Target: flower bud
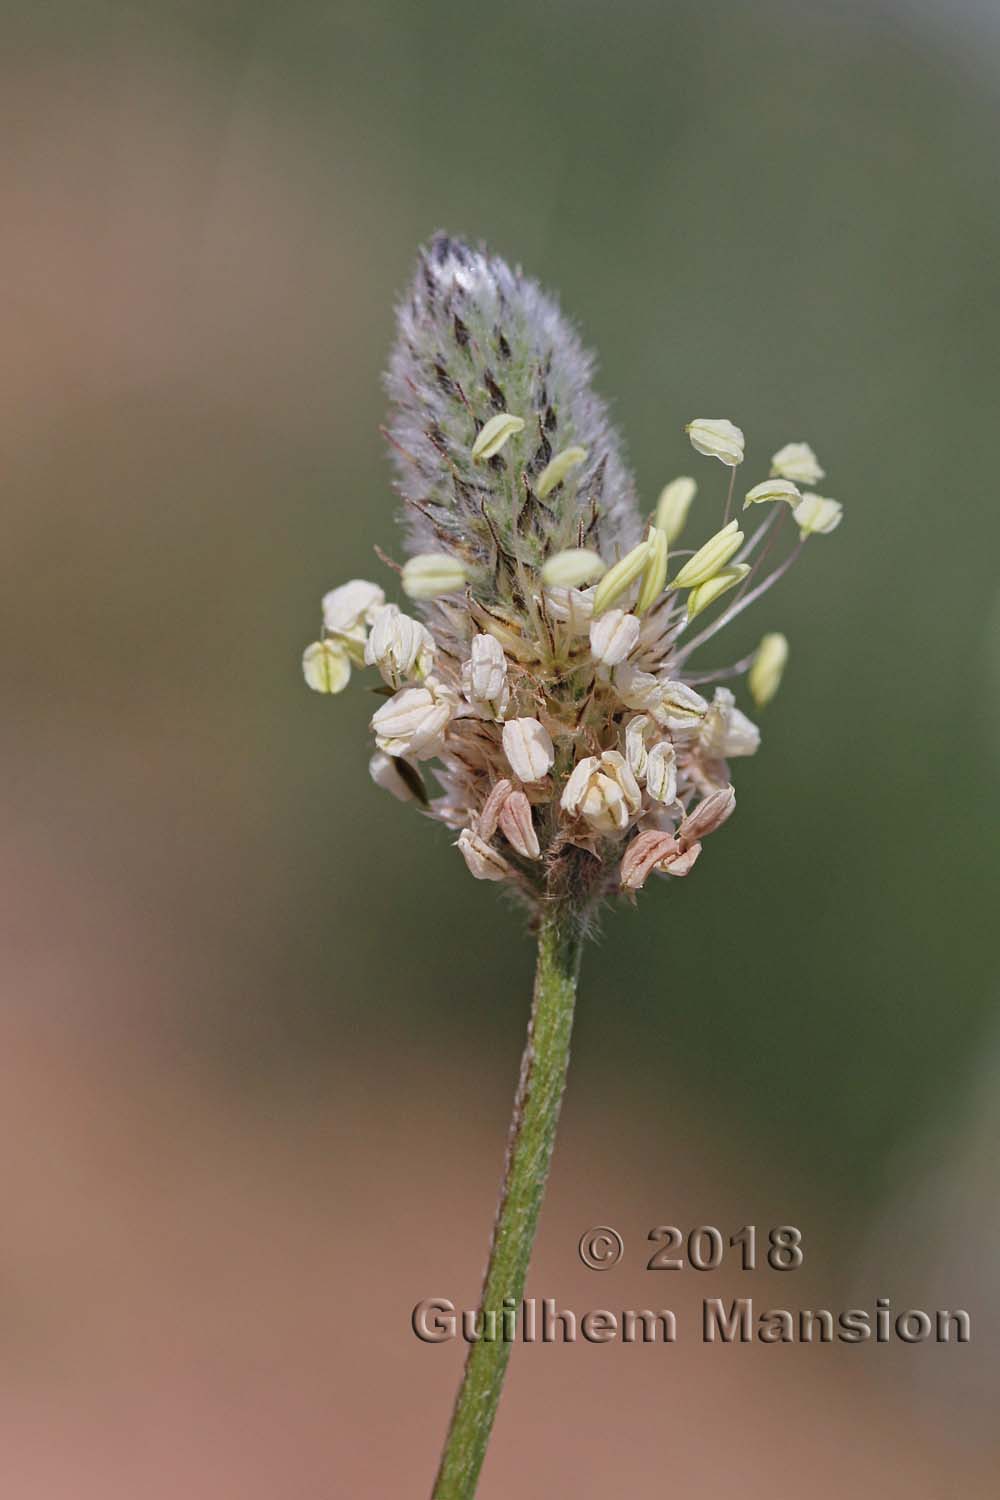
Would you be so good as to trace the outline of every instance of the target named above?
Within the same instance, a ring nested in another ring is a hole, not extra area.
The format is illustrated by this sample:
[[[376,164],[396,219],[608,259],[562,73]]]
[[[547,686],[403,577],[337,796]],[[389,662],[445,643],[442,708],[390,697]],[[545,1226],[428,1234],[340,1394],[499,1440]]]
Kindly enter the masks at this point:
[[[843,506],[835,500],[807,492],[795,508],[793,513],[803,539],[812,534],[828,534],[838,526],[842,518]]]
[[[635,611],[637,615],[642,615],[653,605],[663,592],[666,581],[668,562],[668,543],[666,533],[653,525],[649,530],[647,540],[649,547],[649,557],[642,575]]]
[[[577,814],[591,778],[598,770],[600,762],[598,757],[588,756],[580,759],[575,766],[564,787],[560,800],[560,804],[563,810],[573,816]]]
[[[471,449],[471,456],[474,462],[486,461],[499,453],[511,436],[522,431],[525,426],[524,420],[507,412],[503,412],[489,419],[481,429]]]
[[[731,564],[701,584],[691,589],[687,602],[687,621],[691,620],[746,577],[750,570],[749,564]]]
[[[493,837],[498,825],[500,811],[512,790],[512,783],[506,779],[501,779],[492,788],[476,820],[476,832],[485,840],[489,841]]]
[[[369,760],[369,771],[372,781],[378,786],[402,802],[420,800],[412,782],[407,780],[401,768],[408,764],[400,758],[394,758],[378,750]],[[419,774],[413,767],[407,767],[413,778],[419,778]]]
[[[706,700],[683,682],[671,680],[664,681],[627,663],[615,669],[613,681],[619,697],[625,706],[649,712],[660,726],[672,730],[696,729],[708,708]]]
[[[793,506],[801,499],[801,493],[796,484],[786,479],[773,477],[758,484],[746,493],[743,510],[754,504],[780,501],[784,501]]]
[[[512,868],[504,858],[476,833],[469,829],[463,829],[456,843],[471,874],[477,879],[493,881],[502,881],[513,873]]]
[[[825,471],[820,467],[817,457],[809,444],[802,442],[794,442],[786,445],[772,456],[771,477],[781,477],[798,483],[815,484],[825,477]]]
[[[346,687],[351,675],[351,665],[344,647],[335,641],[323,640],[310,644],[305,650],[302,657],[302,667],[305,680],[308,686],[315,691],[326,694],[337,694]]]
[[[674,747],[669,741],[661,741],[653,746],[648,754],[645,773],[646,787],[649,794],[653,799],[661,803],[668,804],[675,801],[677,789],[676,758]]]
[[[471,643],[469,660],[462,664],[461,673],[462,689],[477,717],[493,719],[501,717],[510,698],[507,680],[507,660],[500,643],[490,634],[482,633],[474,636]]]
[[[518,789],[511,792],[504,802],[499,815],[499,823],[500,829],[514,850],[524,858],[537,859],[540,854],[540,847],[533,824],[531,806],[524,792]]]
[[[664,532],[669,543],[674,542],[680,535],[685,525],[690,507],[697,491],[697,485],[694,479],[688,476],[683,476],[674,480],[663,488],[658,501],[655,516],[655,526]]]
[[[594,613],[595,617],[601,614],[625,592],[644,570],[649,556],[649,541],[643,541],[630,551],[604,574],[597,586],[594,597]]]
[[[536,718],[524,717],[508,721],[504,726],[502,740],[504,752],[514,773],[522,782],[531,783],[539,780],[546,775],[554,762],[555,754],[550,734]]]
[[[635,813],[640,809],[642,800],[641,792],[624,756],[616,750],[608,750],[603,752],[600,758],[602,772],[614,778],[622,790],[630,813]]]
[[[717,458],[725,465],[735,467],[742,463],[744,455],[744,433],[728,419],[697,419],[686,425],[685,429],[694,448],[703,455]]]
[[[396,690],[408,679],[415,677],[421,679],[427,676],[433,665],[435,642],[430,632],[422,623],[400,612],[396,605],[386,605],[377,611],[365,648],[364,661],[369,665],[377,665],[385,682]]]
[[[572,446],[563,450],[552,458],[539,475],[535,487],[535,492],[539,499],[544,500],[565,478],[571,469],[586,461],[588,454],[585,448],[578,446]]]
[[[324,594],[322,601],[323,622],[326,630],[347,634],[359,625],[373,620],[376,611],[384,605],[384,591],[375,584],[365,580],[355,579]]]
[[[660,685],[660,695],[652,710],[655,719],[663,727],[675,732],[697,728],[708,710],[708,702],[692,688],[683,682],[671,680]]]
[[[462,561],[448,553],[417,554],[403,565],[401,581],[404,592],[413,599],[428,599],[460,590],[466,582],[467,571]]]
[[[699,747],[708,759],[724,759],[755,754],[760,742],[760,730],[736,707],[733,693],[728,688],[720,687],[716,689],[713,702],[704,719],[699,735]]]
[[[595,661],[607,666],[615,666],[624,661],[637,643],[641,624],[634,615],[628,614],[619,609],[612,609],[591,623],[589,632],[592,655]]]
[[[726,565],[743,543],[744,535],[739,529],[738,522],[734,519],[707,541],[684,565],[669,586],[675,589],[693,588],[705,582]]]
[[[749,690],[757,706],[761,708],[773,699],[779,687],[789,652],[788,642],[785,636],[779,633],[770,633],[763,637],[757,649],[747,679]]]
[[[574,636],[586,635],[593,615],[593,589],[559,588],[546,589],[544,596],[545,608],[551,618],[566,626],[569,633]]]
[[[629,844],[622,861],[620,872],[620,882],[623,889],[633,892],[642,889],[650,874],[664,860],[680,854],[681,850],[672,834],[665,832],[650,830],[636,835]]]
[[[442,745],[446,729],[455,712],[456,705],[454,695],[433,678],[428,678],[423,686],[402,688],[373,715],[371,723],[378,747],[389,755],[427,759],[437,754]]]
[[[663,685],[655,675],[629,664],[624,664],[615,670],[613,680],[615,688],[622,703],[628,708],[653,711],[663,698]]]
[[[656,732],[657,727],[649,714],[638,714],[629,719],[625,726],[625,755],[632,773],[640,784],[644,781],[648,756],[649,741]]]
[[[561,799],[561,806],[569,815],[582,817],[596,833],[613,834],[622,831],[641,806],[641,792],[625,758],[617,751],[606,751],[599,757],[586,757],[579,762],[565,785]]]
[[[668,874],[675,877],[682,877],[688,874],[702,851],[702,845],[697,842],[684,848],[676,854],[668,854],[655,866],[658,872]]]
[[[546,588],[576,589],[597,579],[607,570],[605,564],[596,552],[585,548],[571,548],[556,553],[547,559],[541,570],[542,581]]]
[[[735,792],[731,785],[712,792],[690,813],[683,820],[678,830],[678,839],[688,848],[723,825],[735,810]]]

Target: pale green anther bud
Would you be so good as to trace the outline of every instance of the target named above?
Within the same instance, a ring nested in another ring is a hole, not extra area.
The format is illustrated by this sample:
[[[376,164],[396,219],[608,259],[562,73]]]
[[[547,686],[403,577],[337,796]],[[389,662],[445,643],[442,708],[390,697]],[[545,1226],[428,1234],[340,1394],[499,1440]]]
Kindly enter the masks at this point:
[[[794,483],[785,479],[772,477],[755,486],[746,493],[743,509],[755,504],[780,501],[784,501],[793,506],[801,499],[801,493]]]
[[[306,683],[314,691],[326,694],[337,694],[346,687],[351,675],[350,661],[344,648],[337,641],[322,640],[312,643],[303,651],[302,668]]]
[[[842,518],[843,506],[834,499],[826,498],[807,492],[792,513],[800,529],[800,535],[803,539],[813,534],[828,534],[838,526]]]
[[[697,485],[694,479],[688,476],[683,476],[674,480],[663,488],[658,501],[655,516],[655,525],[665,533],[669,544],[675,541],[683,531],[691,504],[697,492]]]
[[[651,526],[647,538],[649,549],[649,555],[643,575],[634,613],[641,616],[653,605],[663,592],[666,580],[668,565],[668,541],[666,533],[656,526]]]
[[[570,446],[554,456],[541,472],[534,487],[537,497],[543,500],[563,481],[570,470],[584,462],[589,454],[582,446]]]
[[[813,484],[819,482],[826,475],[809,443],[801,442],[793,442],[786,445],[772,456],[771,477],[778,476],[800,483]]]
[[[761,708],[773,699],[779,687],[790,650],[786,637],[779,633],[771,633],[764,636],[759,645],[747,678],[749,690],[757,706]]]
[[[691,620],[723,595],[742,581],[750,571],[749,564],[734,564],[721,570],[710,579],[690,591],[687,602],[687,620]]]
[[[573,589],[582,587],[598,579],[606,570],[606,566],[597,553],[586,548],[571,548],[556,553],[547,559],[541,570],[542,583],[548,588],[560,588]]]
[[[705,582],[725,566],[743,543],[744,535],[739,529],[738,522],[733,520],[713,536],[686,562],[670,585],[671,588],[693,588]]]
[[[474,462],[484,462],[499,453],[510,438],[524,429],[525,423],[522,418],[507,412],[502,412],[489,419],[482,428],[472,446],[471,455]]]
[[[461,590],[467,579],[467,571],[461,560],[447,553],[417,554],[408,560],[403,567],[401,580],[404,592],[410,597],[416,599],[428,599]]]
[[[735,467],[743,462],[745,437],[741,429],[727,419],[696,419],[686,425],[685,429],[694,448],[703,455],[717,458],[726,466]]]
[[[593,613],[596,618],[613,604],[634,582],[644,570],[649,557],[650,545],[648,540],[640,543],[609,569],[600,580],[595,591]]]

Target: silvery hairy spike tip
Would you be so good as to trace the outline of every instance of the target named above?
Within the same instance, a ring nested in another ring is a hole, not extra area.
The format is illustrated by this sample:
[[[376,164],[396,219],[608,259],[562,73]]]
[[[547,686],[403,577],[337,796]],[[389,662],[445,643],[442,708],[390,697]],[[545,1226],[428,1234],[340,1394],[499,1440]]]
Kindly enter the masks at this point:
[[[696,451],[733,471],[713,496],[712,476],[675,478],[641,513],[605,408],[591,386],[592,362],[552,297],[487,250],[438,234],[420,255],[412,284],[398,308],[398,334],[386,380],[391,403],[387,432],[403,508],[406,555],[398,573],[406,609],[385,600],[382,584],[354,578],[324,594],[321,633],[302,659],[307,685],[330,698],[341,692],[359,669],[370,668],[383,699],[371,717],[373,783],[450,827],[471,875],[510,886],[537,909],[554,887],[571,888],[582,908],[619,889],[631,899],[651,876],[685,877],[735,806],[729,761],[755,753],[761,737],[728,685],[744,677],[758,706],[774,698],[789,649],[784,636],[771,631],[752,655],[725,667],[698,660],[703,647],[782,577],[808,537],[828,535],[842,518],[838,502],[797,491],[794,478],[819,470],[812,449],[799,441],[776,451],[772,473],[742,491],[749,503],[738,524],[731,513],[746,436],[729,418],[664,421],[664,431],[687,432]],[[675,559],[672,553],[698,491],[699,534]],[[666,474],[684,455],[682,438],[664,457]]]
[[[603,403],[590,387],[593,363],[554,300],[532,281],[491,253],[440,233],[420,255],[412,284],[398,308],[398,334],[386,381],[392,407],[388,425],[411,551],[454,553],[468,569],[470,591],[485,602],[512,603],[521,593],[520,567],[539,568],[549,554],[575,546],[613,554],[626,551],[640,537],[640,521],[633,488]],[[482,434],[489,439],[482,450],[476,447]]]

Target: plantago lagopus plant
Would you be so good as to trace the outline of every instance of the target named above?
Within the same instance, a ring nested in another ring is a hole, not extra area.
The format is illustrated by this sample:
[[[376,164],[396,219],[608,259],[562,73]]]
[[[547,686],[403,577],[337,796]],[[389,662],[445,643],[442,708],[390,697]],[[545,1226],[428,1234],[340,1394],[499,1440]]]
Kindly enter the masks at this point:
[[[695,418],[686,429],[694,449],[730,468],[722,522],[695,550],[675,550],[697,493],[694,478],[667,483],[651,516],[644,520],[607,411],[591,387],[592,362],[552,297],[487,251],[439,233],[421,254],[411,288],[401,303],[387,383],[392,408],[387,431],[404,508],[407,559],[398,570],[401,590],[416,606],[420,619],[387,602],[381,586],[357,579],[333,589],[323,599],[323,632],[303,655],[305,681],[320,693],[339,694],[358,666],[380,672],[387,697],[371,719],[376,748],[369,767],[375,783],[449,826],[471,876],[507,885],[529,907],[539,943],[535,991],[481,1309],[498,1315],[506,1297],[519,1303],[549,1165],[565,1078],[582,940],[600,902],[618,890],[632,898],[652,876],[686,878],[736,804],[728,763],[757,751],[760,735],[724,682],[744,676],[758,708],[775,695],[789,650],[782,634],[768,633],[752,655],[721,671],[698,672],[697,650],[780,579],[811,535],[832,532],[842,517],[839,503],[807,490],[825,476],[808,444],[791,442],[774,455],[768,477],[747,491],[738,517],[732,516],[735,473],[744,460],[744,434],[730,420]],[[436,1500],[473,1496],[500,1394],[510,1344],[484,1338],[472,1343],[434,1490]],[[786,530],[799,533],[782,560],[774,562],[776,545]],[[745,523],[766,511],[752,535]]]

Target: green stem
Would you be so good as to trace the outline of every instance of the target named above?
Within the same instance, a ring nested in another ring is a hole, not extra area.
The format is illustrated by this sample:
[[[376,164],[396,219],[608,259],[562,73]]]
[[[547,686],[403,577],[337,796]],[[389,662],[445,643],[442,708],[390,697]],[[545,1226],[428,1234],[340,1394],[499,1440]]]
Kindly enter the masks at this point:
[[[568,900],[555,900],[544,909],[538,933],[538,953],[532,1010],[508,1141],[504,1175],[477,1326],[485,1334],[495,1329],[494,1337],[481,1337],[471,1344],[431,1500],[472,1500],[498,1406],[511,1346],[502,1336],[503,1299],[513,1298],[513,1307],[519,1310],[539,1214],[548,1175],[567,1070],[582,939],[581,916]]]

